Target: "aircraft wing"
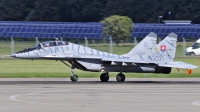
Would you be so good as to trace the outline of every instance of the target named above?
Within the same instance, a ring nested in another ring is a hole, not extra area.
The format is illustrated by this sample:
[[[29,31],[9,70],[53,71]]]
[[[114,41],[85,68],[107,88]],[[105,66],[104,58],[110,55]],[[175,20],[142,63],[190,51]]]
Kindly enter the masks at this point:
[[[146,61],[141,61],[143,60],[139,61],[141,60],[135,60],[127,58],[104,58],[100,60],[104,61],[108,61],[115,62],[119,62],[124,63],[122,62],[129,63],[150,63]]]
[[[101,57],[89,56],[83,56],[85,57],[78,55],[73,55],[75,54],[71,55],[64,55],[56,54],[52,54],[50,55],[43,56],[40,58],[46,59],[59,60],[73,59],[103,59]]]
[[[186,69],[193,69],[199,67],[197,66],[183,62],[167,62],[169,63],[158,64],[158,66],[167,67],[179,68]]]
[[[50,55],[42,56],[41,58],[45,59],[56,60],[64,60],[68,59],[81,58],[79,56],[71,55],[66,57],[65,55],[56,54],[52,54]]]
[[[101,61],[105,61],[120,63],[132,64],[139,63],[148,63],[150,62],[140,60],[136,60],[127,58],[104,58],[96,56],[86,56],[82,57],[84,56],[71,55],[65,56],[67,55],[52,54],[50,55],[43,56],[40,58],[46,59],[57,60],[61,60],[76,59],[100,59]]]

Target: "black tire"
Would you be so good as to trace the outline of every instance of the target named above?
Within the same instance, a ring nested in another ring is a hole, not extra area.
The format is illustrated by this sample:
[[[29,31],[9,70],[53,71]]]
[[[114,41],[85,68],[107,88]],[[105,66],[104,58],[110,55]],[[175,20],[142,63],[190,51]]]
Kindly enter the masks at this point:
[[[125,80],[125,75],[121,73],[119,73],[116,77],[117,82],[124,82]]]
[[[109,78],[109,77],[108,73],[102,73],[100,77],[101,82],[108,82]]]
[[[76,75],[72,75],[74,76],[70,76],[71,81],[76,82],[78,80],[78,76]]]

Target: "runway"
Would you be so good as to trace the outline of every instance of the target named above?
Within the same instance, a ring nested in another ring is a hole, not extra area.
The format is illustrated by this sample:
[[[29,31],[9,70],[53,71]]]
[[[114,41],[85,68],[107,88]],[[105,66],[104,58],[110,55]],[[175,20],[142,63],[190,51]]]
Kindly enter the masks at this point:
[[[99,78],[80,79],[79,81],[75,83],[70,81],[69,79],[61,78],[0,78],[0,112],[42,112],[53,112],[57,111],[62,112],[66,111],[71,112],[126,112],[175,112],[179,111],[184,112],[196,112],[200,111],[200,79],[196,78],[131,78],[127,78],[125,83],[117,83],[113,77],[110,81],[106,83],[100,82]]]

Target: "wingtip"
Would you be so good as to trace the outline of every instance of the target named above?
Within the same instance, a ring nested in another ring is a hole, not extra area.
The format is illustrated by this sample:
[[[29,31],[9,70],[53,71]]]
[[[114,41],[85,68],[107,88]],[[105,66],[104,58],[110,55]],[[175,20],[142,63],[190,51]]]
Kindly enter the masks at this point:
[[[194,66],[190,69],[194,69],[199,67],[194,65],[192,65]]]

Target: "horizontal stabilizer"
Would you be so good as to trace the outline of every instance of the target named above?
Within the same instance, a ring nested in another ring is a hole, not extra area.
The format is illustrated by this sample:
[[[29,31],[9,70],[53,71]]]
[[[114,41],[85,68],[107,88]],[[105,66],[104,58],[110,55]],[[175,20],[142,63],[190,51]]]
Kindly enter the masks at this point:
[[[176,68],[189,69],[194,69],[198,67],[199,66],[197,66],[183,62],[170,62],[166,63],[160,64],[157,66],[166,67],[171,67]]]

